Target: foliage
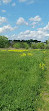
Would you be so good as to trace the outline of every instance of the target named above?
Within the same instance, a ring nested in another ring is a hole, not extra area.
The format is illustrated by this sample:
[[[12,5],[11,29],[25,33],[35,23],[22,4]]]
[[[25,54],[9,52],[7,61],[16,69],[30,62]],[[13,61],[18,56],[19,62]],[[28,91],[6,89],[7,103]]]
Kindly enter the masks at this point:
[[[2,48],[9,47],[9,43],[8,38],[4,36],[0,36],[0,48]]]
[[[46,40],[46,44],[49,44],[49,40]]]
[[[21,44],[21,48],[29,49],[27,48],[29,48],[29,44],[26,42],[22,42]]]
[[[4,36],[0,36],[0,48],[6,48],[10,47],[20,49],[18,48],[22,48],[29,49],[27,48],[40,49],[49,49],[49,40],[45,40],[47,41],[45,43],[40,41],[29,39],[31,40],[20,40],[22,41],[18,40],[8,40],[8,38]]]
[[[49,49],[49,44],[46,44],[45,47],[45,49]]]
[[[36,49],[37,49],[37,43],[32,43],[31,46],[31,48]]]
[[[36,49],[44,49],[45,47],[44,43],[32,43],[31,46],[31,48]]]
[[[37,43],[37,48],[42,49],[44,49],[44,43]]]
[[[19,48],[23,48],[28,49],[29,47],[29,45],[25,42],[16,42],[18,43],[14,43],[13,47],[18,49]]]
[[[17,49],[21,48],[21,44],[18,42],[16,43],[14,43],[13,48],[17,48]]]

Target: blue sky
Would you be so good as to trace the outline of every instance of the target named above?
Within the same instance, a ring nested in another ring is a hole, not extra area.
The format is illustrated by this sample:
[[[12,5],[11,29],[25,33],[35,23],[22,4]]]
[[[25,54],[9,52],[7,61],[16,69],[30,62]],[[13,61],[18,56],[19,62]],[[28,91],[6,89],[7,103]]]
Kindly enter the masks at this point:
[[[8,37],[8,38],[13,40],[15,39],[19,40],[18,39],[22,40],[20,39],[32,39],[36,40],[35,39],[43,41],[47,40],[49,37],[49,0],[0,0],[0,35],[4,35]]]

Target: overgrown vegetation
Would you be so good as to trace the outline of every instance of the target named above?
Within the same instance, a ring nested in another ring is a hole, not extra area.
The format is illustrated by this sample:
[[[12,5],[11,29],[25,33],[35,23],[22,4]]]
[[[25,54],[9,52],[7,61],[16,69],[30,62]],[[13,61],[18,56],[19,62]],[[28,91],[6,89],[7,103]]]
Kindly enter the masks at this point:
[[[43,102],[42,98],[41,98],[40,94],[44,85],[45,77],[46,66],[45,63],[44,59],[46,51],[45,53],[44,49],[43,51],[39,50],[25,50],[27,51],[23,50],[21,51],[20,49],[18,53],[18,50],[0,50],[0,111],[38,111],[38,108],[42,108]]]
[[[27,41],[21,40],[23,41],[18,40],[14,40],[12,41],[7,38],[3,36],[0,36],[0,48],[5,48],[3,49],[0,49],[0,111],[49,111],[48,96],[49,92],[48,94],[49,86],[48,88],[49,84],[48,78],[48,70],[46,75],[46,68],[48,68],[49,70],[48,65],[49,66],[48,62],[49,58],[47,58],[49,54],[49,50],[45,50],[48,49],[49,49],[49,41],[44,42],[46,43],[40,41],[34,40],[36,41],[30,40],[25,40]],[[10,47],[15,48],[13,49],[5,49],[6,48],[7,48]],[[25,48],[23,49],[19,50],[21,49],[19,48]],[[40,49],[45,49],[43,50]],[[46,93],[46,97],[45,95]],[[45,63],[46,62],[48,63]],[[47,84],[46,82],[47,81]]]
[[[25,43],[27,42],[24,42],[20,43],[22,42],[18,42],[13,44],[13,48],[18,48],[16,49],[23,48],[28,49],[29,48],[29,44]]]
[[[5,48],[9,47],[9,43],[8,38],[4,36],[0,36],[0,48]]]
[[[0,48],[6,48],[10,47],[18,49],[21,48],[29,49],[27,48],[38,49],[49,49],[49,41],[47,39],[46,42],[43,42],[35,40],[29,39],[31,40],[20,40],[22,41],[18,40],[15,40],[11,41],[13,40],[8,40],[8,38],[4,36],[0,36]]]

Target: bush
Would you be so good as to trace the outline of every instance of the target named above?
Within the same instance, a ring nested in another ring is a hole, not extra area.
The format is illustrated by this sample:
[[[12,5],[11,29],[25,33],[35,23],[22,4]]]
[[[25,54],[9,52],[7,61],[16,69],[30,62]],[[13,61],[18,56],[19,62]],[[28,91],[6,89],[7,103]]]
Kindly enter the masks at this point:
[[[18,42],[16,43],[14,43],[13,48],[17,48],[17,49],[21,48],[21,44]]]
[[[37,44],[35,43],[33,44],[31,44],[31,48],[36,49],[37,49]]]
[[[22,42],[19,43],[19,42],[16,43],[12,46],[15,48],[19,48],[17,49],[21,48],[25,48],[28,49],[29,47],[30,46],[26,43]]]
[[[46,44],[49,44],[49,40],[46,40]]]
[[[4,36],[0,36],[0,48],[4,48],[9,47],[9,43],[8,38]]]
[[[42,49],[46,48],[45,47],[44,43],[37,43],[37,48]]]
[[[44,49],[45,48],[45,44],[43,43],[33,43],[35,44],[31,44],[31,48],[36,49]]]
[[[21,48],[25,48],[28,49],[29,48],[29,44],[25,42],[22,42],[21,44]]]
[[[45,49],[49,49],[49,44],[46,44],[45,47]]]

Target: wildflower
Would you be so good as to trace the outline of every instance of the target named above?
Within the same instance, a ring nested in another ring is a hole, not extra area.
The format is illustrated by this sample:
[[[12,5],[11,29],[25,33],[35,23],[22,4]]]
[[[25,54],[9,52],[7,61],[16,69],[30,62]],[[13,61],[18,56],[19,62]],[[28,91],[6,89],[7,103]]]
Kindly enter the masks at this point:
[[[45,64],[44,63],[40,63],[39,66],[43,71],[45,68]]]
[[[43,51],[43,53],[46,53],[46,51]]]
[[[32,56],[32,54],[30,53],[27,54],[28,56]]]
[[[29,50],[20,50],[17,49],[13,50],[7,50],[9,51],[18,52],[22,52],[27,51]]]
[[[39,66],[41,69],[42,64],[40,62]]]
[[[24,54],[21,54],[21,56],[26,56],[26,53],[22,53]]]

